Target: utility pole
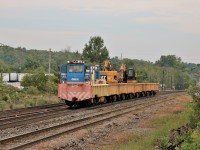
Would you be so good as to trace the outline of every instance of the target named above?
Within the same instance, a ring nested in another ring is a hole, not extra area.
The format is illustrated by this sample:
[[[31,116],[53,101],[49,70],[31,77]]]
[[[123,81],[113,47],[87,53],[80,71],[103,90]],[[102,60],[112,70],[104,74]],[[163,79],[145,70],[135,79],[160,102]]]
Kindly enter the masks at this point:
[[[123,66],[123,57],[121,52],[121,62]]]
[[[49,68],[48,72],[49,76],[49,96],[51,94],[50,89],[51,84],[50,83],[50,77],[51,69],[50,71],[51,67],[51,47],[49,50]]]
[[[172,80],[172,72],[171,75],[171,91],[173,89]]]
[[[163,69],[162,76],[162,91],[164,91],[164,71]]]

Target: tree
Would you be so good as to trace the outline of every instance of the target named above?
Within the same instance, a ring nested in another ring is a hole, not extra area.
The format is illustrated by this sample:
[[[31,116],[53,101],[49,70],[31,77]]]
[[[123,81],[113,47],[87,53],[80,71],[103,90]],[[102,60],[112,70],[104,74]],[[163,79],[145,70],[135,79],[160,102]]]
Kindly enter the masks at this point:
[[[110,61],[113,66],[115,70],[119,70],[120,68],[121,63],[122,65],[122,61],[116,56],[112,58],[111,57]]]
[[[9,66],[4,63],[4,61],[0,60],[0,73],[1,73],[5,72],[9,70]]]
[[[197,127],[200,122],[200,94],[199,96],[200,90],[200,86],[196,85],[194,86],[190,86],[188,90],[188,93],[192,96],[193,100],[193,103],[190,104],[190,107],[193,109],[190,115],[190,121],[189,123],[190,127],[195,128]]]
[[[36,69],[32,74],[28,74],[24,76],[21,82],[21,85],[25,87],[26,88],[30,87],[30,86],[34,87],[38,87],[36,88],[40,91],[47,91],[47,87],[48,77],[46,76],[45,75],[44,69],[43,71],[40,67],[37,71]]]
[[[37,58],[32,57],[28,57],[27,59],[26,57],[25,65],[24,63],[25,68],[29,70],[33,70],[39,68],[40,67],[40,63],[38,62]]]
[[[156,61],[156,65],[158,65],[162,67],[171,67],[183,70],[185,69],[185,66],[181,60],[181,58],[174,55],[169,55],[165,56],[161,56],[160,60]]]
[[[104,47],[104,40],[99,36],[93,36],[95,37],[91,37],[88,44],[85,44],[85,48],[83,49],[83,53],[82,55],[84,60],[88,60],[93,63],[97,62],[100,63],[101,63],[107,59],[109,59],[109,52],[106,47],[105,45]]]

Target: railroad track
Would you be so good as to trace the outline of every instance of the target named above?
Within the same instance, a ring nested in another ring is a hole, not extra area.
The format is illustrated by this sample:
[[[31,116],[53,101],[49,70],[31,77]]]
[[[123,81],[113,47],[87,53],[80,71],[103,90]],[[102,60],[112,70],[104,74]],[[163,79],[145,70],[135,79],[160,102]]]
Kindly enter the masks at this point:
[[[92,107],[86,108],[82,108],[74,110],[68,109],[63,109],[56,111],[50,111],[39,113],[35,113],[37,114],[32,113],[32,115],[24,115],[26,116],[21,115],[20,117],[15,117],[2,120],[0,120],[0,130],[6,129],[8,128],[20,126],[33,123],[35,122],[42,121],[54,118],[58,118],[59,117],[73,114],[86,110],[93,110],[99,108],[103,108],[108,107],[114,104],[108,102],[107,104],[94,106]],[[128,100],[126,101],[119,101],[115,103],[115,104],[124,103],[133,102],[133,100]],[[141,100],[142,98],[137,98],[138,99],[134,99],[134,101]],[[143,96],[143,100],[144,98]],[[89,111],[88,113],[90,113]]]
[[[0,120],[4,120],[2,119],[7,118],[11,117],[10,118],[18,116],[19,117],[20,115],[24,115],[34,113],[48,111],[48,110],[56,108],[56,107],[65,106],[65,104],[63,103],[58,103],[54,104],[40,106],[30,107],[18,109],[3,111],[5,112],[0,111],[1,112],[0,115]]]
[[[0,130],[6,129],[8,128],[20,126],[28,124],[35,122],[36,122],[49,119],[51,118],[58,117],[65,114],[65,116],[68,112],[72,112],[70,110],[66,109],[66,105],[64,108],[59,109],[59,108],[42,112],[30,113],[27,115],[22,115],[9,118],[0,119]]]
[[[137,104],[133,103],[132,105],[124,106],[123,106],[119,108],[115,108],[111,110],[103,111],[92,114],[90,116],[84,117],[84,118],[71,121],[61,124],[31,132],[5,139],[0,140],[0,148],[9,149],[23,149],[34,145],[38,143],[52,139],[61,136],[61,135],[77,131],[81,129],[89,127],[100,123],[126,114],[140,109],[143,109],[152,105],[159,104],[157,103],[161,103],[164,101],[168,101],[172,99],[173,98],[168,98],[168,96],[163,96],[162,98],[156,97],[151,98],[147,101],[139,101]]]
[[[0,120],[0,130],[6,129],[7,128],[20,126],[44,120],[61,116],[68,114],[69,116],[71,110],[66,109],[66,106],[61,103],[56,105],[57,104],[52,105],[42,106],[38,107],[40,108],[39,110],[37,106],[35,111],[32,106],[31,109],[33,109],[33,111],[30,110],[28,113],[27,110],[23,111],[19,114],[20,113],[10,115],[6,117],[2,117]],[[107,104],[95,106],[89,108],[85,108],[85,109],[90,110],[102,107],[107,107],[114,104],[110,103],[107,103]],[[115,102],[115,104],[122,103],[126,103],[134,100],[129,99],[131,100],[121,101]],[[73,110],[72,113],[77,113],[75,112],[84,111],[81,109],[77,110]],[[158,95],[170,94],[169,93],[169,92],[163,92]],[[142,99],[140,98],[136,98],[135,101],[138,100]],[[172,94],[175,92],[170,92]],[[143,99],[147,97],[142,97]],[[22,110],[24,110],[23,108]]]
[[[66,105],[63,103],[56,103],[58,104],[53,104],[49,105],[39,106],[24,108],[17,109],[4,111],[0,111],[0,120],[3,120],[5,118],[9,118],[9,117],[11,118],[23,116],[28,115],[32,113],[33,114],[44,112],[57,107],[64,106]],[[160,91],[159,95],[167,94],[171,93],[184,92],[182,91]]]
[[[14,115],[15,114],[9,115],[6,117],[4,117],[0,118],[0,130],[6,129],[8,128],[20,126],[33,123],[34,122],[42,121],[62,116],[69,115],[72,113],[74,114],[75,113],[85,110],[89,110],[96,109],[102,107],[104,108],[114,104],[110,103],[108,103],[103,105],[99,105],[87,108],[82,108],[77,110],[65,109],[68,107],[62,104],[45,106],[43,108],[42,105],[38,111],[38,106],[37,109],[32,111],[27,112],[27,110],[24,112],[23,110],[22,113]],[[115,104],[123,103],[127,103],[132,101],[134,100],[130,99],[128,100],[115,102]],[[134,101],[135,101],[147,98],[148,97],[144,97],[140,98],[135,98]],[[169,92],[163,92],[163,93],[158,94],[161,95],[169,94]],[[170,92],[172,94],[175,92]],[[50,109],[45,109],[48,108]]]

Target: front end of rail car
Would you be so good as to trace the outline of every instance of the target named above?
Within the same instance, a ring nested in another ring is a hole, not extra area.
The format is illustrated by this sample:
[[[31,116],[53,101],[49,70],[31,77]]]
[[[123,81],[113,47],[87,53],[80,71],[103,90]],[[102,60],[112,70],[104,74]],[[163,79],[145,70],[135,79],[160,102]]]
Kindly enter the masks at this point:
[[[87,101],[91,101],[92,97],[93,99],[92,90],[91,80],[92,76],[91,75],[95,68],[93,66],[93,68],[88,65],[86,65],[84,61],[69,61],[65,64],[63,64],[59,66],[59,82],[60,82],[58,86],[58,97],[63,100],[65,101],[65,103],[71,107],[71,106],[75,106],[81,103],[83,103]],[[97,79],[100,78],[100,73],[96,73],[98,76],[94,77]],[[96,68],[95,72],[99,72],[97,68]]]

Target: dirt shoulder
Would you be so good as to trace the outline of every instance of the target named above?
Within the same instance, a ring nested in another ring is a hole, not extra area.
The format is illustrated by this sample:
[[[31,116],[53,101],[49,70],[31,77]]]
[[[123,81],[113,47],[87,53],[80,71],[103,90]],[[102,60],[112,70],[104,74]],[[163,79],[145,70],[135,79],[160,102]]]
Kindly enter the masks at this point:
[[[63,136],[58,139],[39,144],[33,149],[44,149],[67,150],[93,150],[108,149],[119,144],[132,140],[138,136],[136,135],[144,135],[150,132],[155,130],[154,126],[150,123],[157,118],[160,118],[164,116],[170,116],[181,112],[186,109],[187,103],[191,101],[191,97],[187,95],[182,95],[180,96],[176,96],[170,101],[165,102],[160,104],[157,104],[146,109],[141,111],[136,111],[115,119],[110,120],[92,128],[85,129],[68,135]]]

